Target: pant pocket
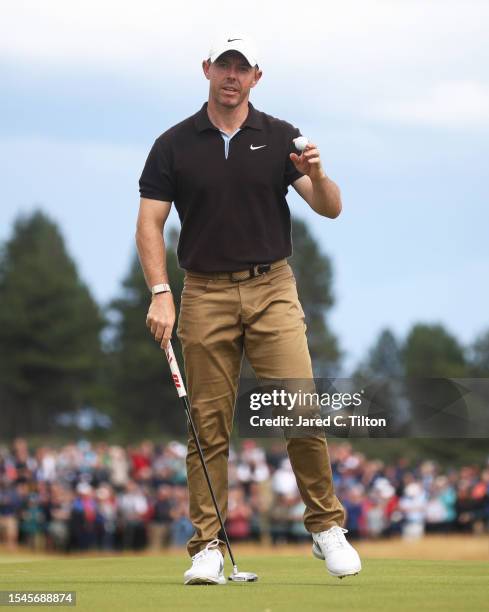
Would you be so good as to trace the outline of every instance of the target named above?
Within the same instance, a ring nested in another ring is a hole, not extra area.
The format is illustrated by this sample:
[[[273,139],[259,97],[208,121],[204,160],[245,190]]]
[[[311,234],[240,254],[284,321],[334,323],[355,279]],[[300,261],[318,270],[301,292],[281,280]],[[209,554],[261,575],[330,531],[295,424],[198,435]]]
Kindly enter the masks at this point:
[[[205,294],[207,291],[212,279],[207,278],[193,277],[189,277],[187,276],[184,281],[184,286],[182,292],[181,299],[182,305],[186,302],[196,299]]]

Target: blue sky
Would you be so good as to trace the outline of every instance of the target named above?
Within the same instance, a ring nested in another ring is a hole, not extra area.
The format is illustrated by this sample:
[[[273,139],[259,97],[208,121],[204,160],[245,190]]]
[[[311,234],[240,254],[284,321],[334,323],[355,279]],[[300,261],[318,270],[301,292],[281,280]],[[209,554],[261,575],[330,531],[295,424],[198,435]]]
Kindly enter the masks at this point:
[[[382,327],[389,326],[402,337],[414,321],[442,322],[465,343],[489,326],[488,166],[489,140],[489,45],[487,35],[489,4],[483,1],[418,1],[274,2],[247,2],[239,19],[228,20],[229,4],[223,1],[175,3],[145,2],[3,2],[0,29],[0,117],[0,239],[8,238],[14,217],[39,205],[59,223],[82,275],[99,301],[104,302],[117,293],[134,248],[133,237],[138,205],[138,178],[152,142],[165,129],[196,111],[207,97],[207,84],[199,68],[214,35],[223,29],[251,33],[259,45],[264,76],[251,96],[255,107],[291,122],[320,147],[324,169],[342,188],[344,212],[334,221],[317,217],[292,190],[288,199],[293,213],[304,218],[334,264],[336,305],[329,318],[351,365],[364,354]]]

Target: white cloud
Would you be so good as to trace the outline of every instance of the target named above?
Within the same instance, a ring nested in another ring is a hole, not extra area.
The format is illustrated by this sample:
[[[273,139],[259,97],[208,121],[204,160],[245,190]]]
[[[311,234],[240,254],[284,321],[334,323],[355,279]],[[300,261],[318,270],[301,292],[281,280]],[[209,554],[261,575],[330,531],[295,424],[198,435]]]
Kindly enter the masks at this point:
[[[345,0],[340,3],[335,0],[311,1],[300,6],[293,0],[250,0],[240,9],[238,30],[248,31],[256,37],[266,59],[280,61],[284,66],[299,65],[305,69],[325,67],[360,73],[395,65],[413,65],[421,58],[428,64],[453,58],[462,61],[470,54],[472,62],[484,48],[487,59],[487,21],[489,17],[489,4],[483,0],[431,0]],[[229,23],[229,3],[225,0],[210,0],[204,3],[195,0],[179,3],[157,0],[142,0],[136,3],[131,0],[89,0],[69,3],[63,0],[3,0],[0,30],[0,51],[16,58],[29,58],[41,62],[63,64],[74,62],[91,63],[98,67],[106,61],[117,67],[134,68],[142,59],[153,66],[165,60],[169,64],[182,64],[206,53],[213,33]]]
[[[251,33],[258,40],[265,77],[253,95],[254,99],[274,100],[278,112],[293,105],[301,108],[316,122],[327,115],[442,125],[465,125],[488,121],[487,86],[485,79],[489,57],[487,26],[489,22],[489,2],[482,0],[342,0],[312,0],[299,6],[295,0],[250,0],[240,9],[238,30]],[[69,3],[63,0],[3,0],[0,27],[0,55],[31,81],[47,74],[105,74],[135,83],[159,98],[174,99],[188,98],[189,92],[204,86],[199,62],[206,54],[213,34],[229,23],[230,8],[226,0],[174,2],[157,0],[90,0]]]
[[[489,84],[472,81],[461,81],[438,82],[426,91],[422,91],[414,97],[390,101],[373,110],[372,115],[378,118],[399,121],[406,123],[430,124],[434,125],[456,127],[476,127],[489,126]]]

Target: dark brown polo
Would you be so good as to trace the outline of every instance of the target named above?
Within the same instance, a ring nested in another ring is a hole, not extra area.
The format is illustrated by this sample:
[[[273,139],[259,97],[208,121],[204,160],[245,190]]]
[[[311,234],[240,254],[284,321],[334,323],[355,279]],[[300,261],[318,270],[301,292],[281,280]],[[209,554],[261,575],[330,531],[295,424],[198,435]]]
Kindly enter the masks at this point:
[[[220,272],[244,270],[255,264],[267,264],[290,256],[292,251],[290,213],[286,198],[289,185],[302,176],[289,159],[289,155],[294,149],[292,139],[300,135],[299,130],[290,124],[257,110],[249,102],[249,113],[239,132],[231,138],[227,159],[225,155],[225,144],[219,129],[209,121],[206,102],[199,112],[169,129],[156,139],[148,157],[139,182],[141,197],[165,201],[174,202],[181,222],[181,231],[178,249],[179,263],[183,269],[199,272]]]

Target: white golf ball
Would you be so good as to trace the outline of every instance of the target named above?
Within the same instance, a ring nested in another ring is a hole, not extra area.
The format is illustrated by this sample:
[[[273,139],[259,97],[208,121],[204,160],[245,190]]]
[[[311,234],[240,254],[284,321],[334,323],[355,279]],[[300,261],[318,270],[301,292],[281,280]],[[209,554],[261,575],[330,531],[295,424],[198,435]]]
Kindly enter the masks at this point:
[[[308,143],[309,142],[307,138],[303,136],[301,136],[294,139],[293,140],[295,146],[297,150],[303,152],[306,147]]]

